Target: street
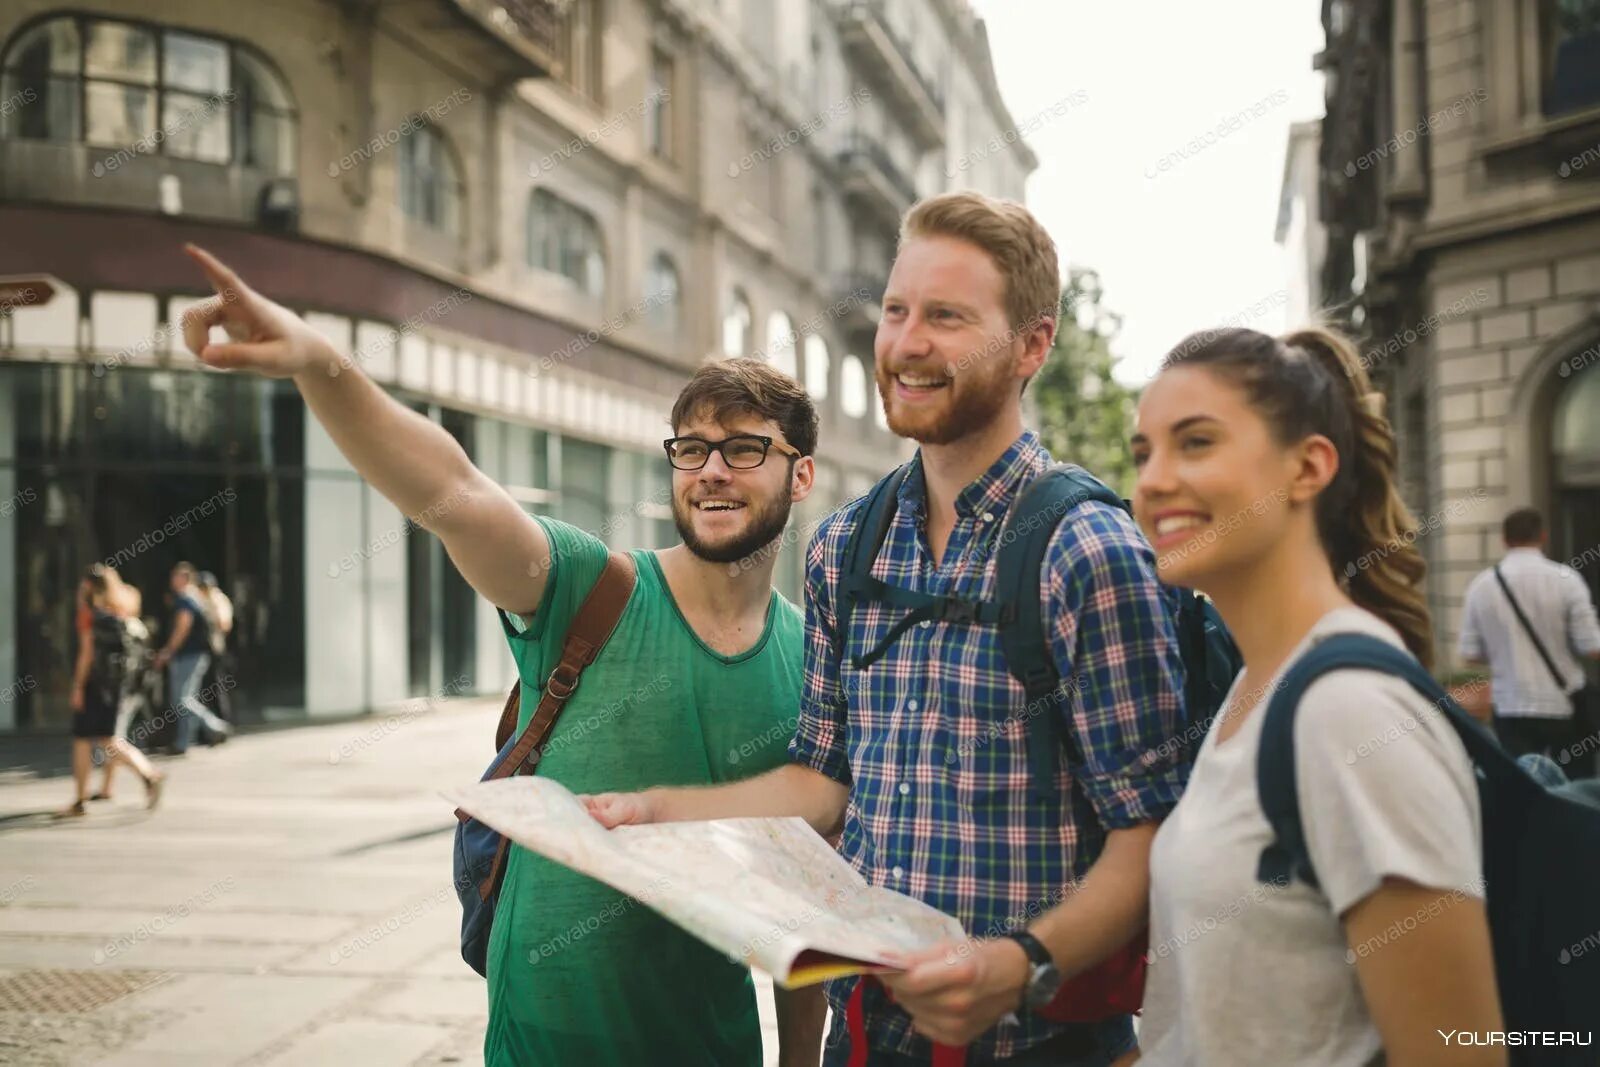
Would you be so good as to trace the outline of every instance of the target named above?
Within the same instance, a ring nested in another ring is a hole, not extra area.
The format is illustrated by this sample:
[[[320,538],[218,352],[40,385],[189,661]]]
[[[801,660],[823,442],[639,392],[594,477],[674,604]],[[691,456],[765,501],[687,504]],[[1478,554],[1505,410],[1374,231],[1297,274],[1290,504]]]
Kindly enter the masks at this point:
[[[458,956],[459,907],[450,883],[451,809],[435,790],[475,779],[488,761],[499,701],[450,701],[431,710],[237,737],[227,745],[157,762],[170,778],[159,810],[147,815],[137,777],[119,768],[114,801],[94,803],[83,819],[55,821],[48,816],[70,800],[70,778],[10,773],[0,777],[0,1061],[10,1065],[104,1064],[113,1067],[192,1065],[417,1065],[482,1063],[485,984]],[[767,983],[761,982],[761,1005],[769,1051],[775,1034]]]

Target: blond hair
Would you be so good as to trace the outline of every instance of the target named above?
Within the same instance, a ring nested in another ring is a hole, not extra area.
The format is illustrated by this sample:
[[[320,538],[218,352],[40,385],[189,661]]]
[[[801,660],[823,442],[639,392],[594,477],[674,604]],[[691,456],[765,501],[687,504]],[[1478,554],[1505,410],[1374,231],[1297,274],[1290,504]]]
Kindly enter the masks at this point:
[[[1059,264],[1054,242],[1035,216],[1019,203],[967,191],[939,195],[917,202],[904,216],[899,237],[901,244],[919,237],[944,236],[968,241],[985,251],[997,266],[1003,281],[1003,298],[1011,328],[1023,333],[1046,321],[1056,322],[1061,292]]]

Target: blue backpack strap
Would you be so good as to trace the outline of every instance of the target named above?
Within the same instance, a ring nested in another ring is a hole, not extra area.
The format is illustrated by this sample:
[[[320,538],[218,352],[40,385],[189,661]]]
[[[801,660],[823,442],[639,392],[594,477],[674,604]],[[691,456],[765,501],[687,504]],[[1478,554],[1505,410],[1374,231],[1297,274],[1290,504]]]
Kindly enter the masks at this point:
[[[871,569],[884,542],[896,512],[899,492],[909,472],[910,463],[901,466],[873,485],[846,542],[836,614],[836,635],[842,655],[847,655],[851,619],[857,605],[876,602],[908,610],[869,651],[848,657],[855,669],[864,670],[880,659],[904,632],[919,622],[935,620],[963,623],[999,621],[999,605],[952,596],[942,596],[914,591],[886,583],[872,576]]]
[[[1082,502],[1095,501],[1126,510],[1125,502],[1107,486],[1079,467],[1055,466],[1041,473],[1029,484],[1001,530],[996,577],[1000,619],[999,637],[1009,672],[1023,687],[1027,698],[1026,730],[1030,778],[1037,798],[1054,801],[1057,750],[1064,745],[1074,760],[1081,763],[1083,757],[1070,733],[1059,724],[1060,682],[1044,623],[1041,596],[1042,567],[1055,530],[1066,514]]]
[[[1433,704],[1456,731],[1473,763],[1497,775],[1526,776],[1488,733],[1459,707],[1419,661],[1406,651],[1370,635],[1344,632],[1320,640],[1290,667],[1268,701],[1257,760],[1258,797],[1276,840],[1261,855],[1257,876],[1262,883],[1286,885],[1296,877],[1313,887],[1319,887],[1307,845],[1298,803],[1293,724],[1301,697],[1313,681],[1331,671],[1346,668],[1374,669],[1401,679]]]

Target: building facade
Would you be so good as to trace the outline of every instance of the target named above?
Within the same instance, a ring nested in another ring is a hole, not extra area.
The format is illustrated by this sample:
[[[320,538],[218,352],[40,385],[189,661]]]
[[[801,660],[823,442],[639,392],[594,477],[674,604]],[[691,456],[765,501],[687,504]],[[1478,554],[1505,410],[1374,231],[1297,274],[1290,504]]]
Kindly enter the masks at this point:
[[[919,196],[964,186],[1018,199],[1035,163],[998,95],[982,25],[961,0],[474,0],[225,2],[16,0],[0,9],[0,275],[32,279],[0,291],[0,680],[0,731],[65,727],[75,581],[88,562],[113,561],[158,616],[168,568],[182,558],[216,573],[237,604],[235,698],[247,719],[358,713],[416,697],[500,691],[514,675],[493,611],[458,578],[438,547],[358,479],[288,386],[198,369],[173,325],[207,289],[180,247],[192,240],[232,263],[260,290],[304,316],[393,394],[445,427],[531,511],[570,520],[625,548],[673,542],[663,439],[672,396],[703,360],[753,354],[797,374],[823,409],[817,497],[796,511],[794,543],[831,507],[866,488],[903,448],[885,428],[873,385],[872,332],[901,214]],[[780,586],[798,597],[801,553],[791,544],[780,559]]]
[[[1513,507],[1538,506],[1551,525],[1551,555],[1572,563],[1600,594],[1600,51],[1600,0],[1325,0],[1327,47],[1318,60],[1327,78],[1327,114],[1321,130],[1321,213],[1329,234],[1320,294],[1366,336],[1368,364],[1387,396],[1400,439],[1407,497],[1421,528],[1442,663],[1449,661],[1467,581],[1501,555],[1500,520]]]
[[[1275,240],[1285,251],[1285,321],[1291,324],[1309,323],[1322,307],[1322,272],[1326,249],[1327,234],[1320,217],[1320,170],[1319,158],[1320,120],[1292,123],[1287,140],[1284,171],[1281,186]]]

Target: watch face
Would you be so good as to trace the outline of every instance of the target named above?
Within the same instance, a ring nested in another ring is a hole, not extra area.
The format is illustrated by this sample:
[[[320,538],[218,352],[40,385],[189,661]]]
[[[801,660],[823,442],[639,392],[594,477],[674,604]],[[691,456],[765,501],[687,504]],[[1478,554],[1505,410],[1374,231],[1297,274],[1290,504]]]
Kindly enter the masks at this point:
[[[1053,999],[1063,984],[1063,976],[1052,963],[1033,967],[1026,992],[1026,1004],[1029,1009],[1036,1010],[1045,1006]]]

